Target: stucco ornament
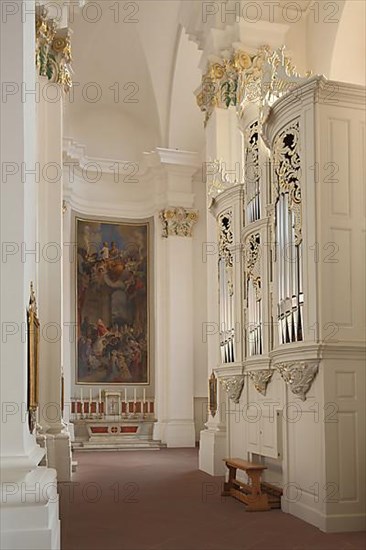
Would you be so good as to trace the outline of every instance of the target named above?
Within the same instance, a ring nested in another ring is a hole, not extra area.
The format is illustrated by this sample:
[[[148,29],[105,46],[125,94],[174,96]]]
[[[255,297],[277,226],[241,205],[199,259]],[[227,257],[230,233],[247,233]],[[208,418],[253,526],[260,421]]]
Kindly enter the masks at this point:
[[[274,370],[262,369],[261,370],[249,371],[247,373],[253,384],[256,390],[260,393],[265,396],[266,394],[267,387],[272,378]]]
[[[167,238],[170,236],[192,237],[193,228],[198,219],[199,214],[197,210],[193,210],[180,207],[173,207],[171,208],[165,209],[160,212],[159,217],[162,224],[162,237]]]
[[[273,367],[278,370],[282,378],[289,387],[292,393],[297,396],[304,402],[306,399],[306,395],[310,389],[314,379],[318,371],[318,363],[294,362],[290,362],[286,363],[279,363]]]
[[[202,78],[201,86],[196,92],[197,105],[205,115],[204,125],[206,125],[216,107],[223,108],[236,107],[240,119],[242,117],[246,104],[254,102],[259,103],[260,109],[260,123],[264,121],[268,113],[270,105],[279,97],[301,83],[305,81],[309,74],[303,77],[298,74],[293,63],[283,47],[273,51],[265,44],[252,54],[241,50],[235,50],[229,55],[225,54],[221,59],[207,65],[207,69]]]
[[[244,375],[232,375],[234,376],[225,377],[221,378],[220,381],[229,398],[236,404],[238,404],[244,387],[245,379]]]
[[[43,5],[41,6],[36,6],[36,66],[40,76],[46,76],[50,82],[59,84],[65,92],[68,92],[72,86],[72,71],[71,64],[72,60],[71,47],[71,31],[67,28],[57,28],[56,21],[48,17],[48,9]]]

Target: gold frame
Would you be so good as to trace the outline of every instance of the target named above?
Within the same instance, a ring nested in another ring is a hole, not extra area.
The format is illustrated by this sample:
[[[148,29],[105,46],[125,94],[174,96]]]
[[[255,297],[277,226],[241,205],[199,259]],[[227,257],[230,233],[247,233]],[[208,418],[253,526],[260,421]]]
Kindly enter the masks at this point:
[[[147,229],[147,260],[148,264],[147,279],[147,347],[148,351],[147,358],[147,382],[125,382],[121,383],[111,382],[83,382],[78,379],[78,337],[75,338],[74,351],[75,355],[74,378],[74,382],[76,386],[105,386],[116,387],[120,386],[135,387],[143,386],[147,387],[153,384],[151,375],[154,355],[153,347],[154,337],[152,320],[154,289],[154,267],[153,263],[154,253],[154,217],[132,220],[122,219],[118,220],[114,218],[91,216],[83,216],[75,212],[73,223],[74,223],[74,239],[77,244],[78,232],[78,222],[84,222],[117,225],[142,226],[143,224]],[[74,295],[75,299],[75,319],[77,328],[78,310],[78,291],[77,287],[78,267],[77,261],[75,261],[74,277],[75,277]]]
[[[213,418],[214,417],[215,417],[217,410],[217,379],[214,372],[213,371],[209,379],[209,411]]]
[[[31,433],[34,431],[36,423],[36,413],[39,403],[39,352],[40,330],[40,325],[37,313],[37,304],[32,281],[30,284],[30,294],[29,305],[27,311],[28,357],[28,403],[27,403],[29,426]]]

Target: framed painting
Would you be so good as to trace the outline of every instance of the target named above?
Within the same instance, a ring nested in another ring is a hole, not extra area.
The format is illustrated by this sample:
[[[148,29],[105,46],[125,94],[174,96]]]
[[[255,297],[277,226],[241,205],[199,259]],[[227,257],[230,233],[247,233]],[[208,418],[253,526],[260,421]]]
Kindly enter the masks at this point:
[[[37,305],[32,281],[30,287],[30,293],[29,306],[27,310],[27,324],[28,346],[27,352],[28,358],[28,405],[27,403],[29,426],[30,432],[33,433],[36,423],[36,413],[39,403],[39,351],[40,329],[39,320],[37,316]]]
[[[135,223],[102,221],[76,218],[77,261],[76,286],[76,299],[77,317],[76,384],[118,384],[129,385],[150,384],[150,333],[149,310],[150,288],[150,222]]]

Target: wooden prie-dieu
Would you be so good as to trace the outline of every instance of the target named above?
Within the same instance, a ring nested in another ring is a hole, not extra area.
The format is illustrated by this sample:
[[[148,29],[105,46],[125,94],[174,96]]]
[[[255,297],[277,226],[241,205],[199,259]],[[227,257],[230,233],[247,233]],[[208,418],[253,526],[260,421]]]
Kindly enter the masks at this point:
[[[228,458],[223,460],[229,470],[229,479],[224,484],[223,496],[231,496],[246,504],[246,511],[267,511],[273,508],[279,508],[282,491],[276,487],[261,481],[262,472],[268,467],[262,465],[236,458]],[[244,471],[248,477],[248,484],[236,479],[236,473],[238,469]]]

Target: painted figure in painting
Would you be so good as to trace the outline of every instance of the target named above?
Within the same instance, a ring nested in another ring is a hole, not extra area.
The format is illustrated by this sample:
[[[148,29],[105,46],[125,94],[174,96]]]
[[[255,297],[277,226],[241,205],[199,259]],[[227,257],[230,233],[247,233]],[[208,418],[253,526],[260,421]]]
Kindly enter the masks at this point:
[[[77,265],[77,311],[78,331],[77,354],[77,381],[89,384],[98,383],[147,383],[149,378],[148,353],[148,224],[130,224],[104,223],[77,219],[78,260]]]

